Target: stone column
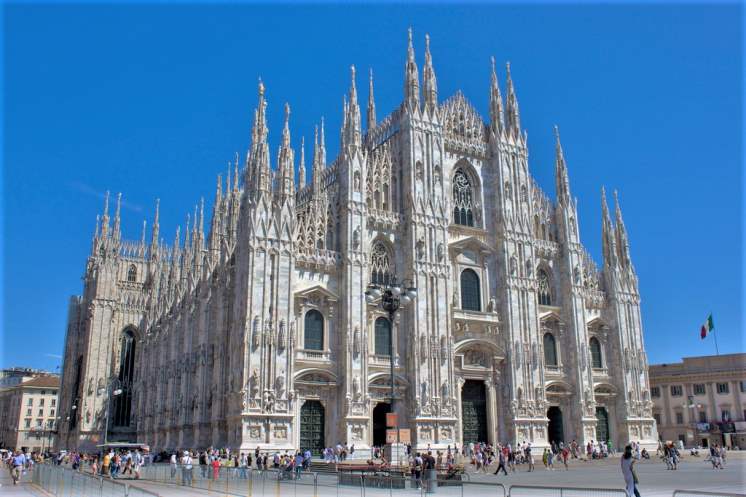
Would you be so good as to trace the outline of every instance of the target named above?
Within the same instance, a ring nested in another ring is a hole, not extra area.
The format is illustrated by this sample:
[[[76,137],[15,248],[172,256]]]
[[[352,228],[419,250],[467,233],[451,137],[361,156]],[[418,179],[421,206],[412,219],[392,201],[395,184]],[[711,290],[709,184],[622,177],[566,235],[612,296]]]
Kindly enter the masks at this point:
[[[486,390],[487,412],[487,419],[488,441],[490,444],[495,445],[498,443],[497,436],[497,413],[495,385],[491,378],[489,378],[484,380]]]

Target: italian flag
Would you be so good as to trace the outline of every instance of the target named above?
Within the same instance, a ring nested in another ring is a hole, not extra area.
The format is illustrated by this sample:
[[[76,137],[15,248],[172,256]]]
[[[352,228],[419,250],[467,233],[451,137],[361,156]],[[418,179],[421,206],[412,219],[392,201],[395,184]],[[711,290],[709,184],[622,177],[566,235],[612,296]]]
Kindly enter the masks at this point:
[[[700,334],[701,339],[705,339],[708,334],[714,329],[714,325],[713,321],[712,314],[710,314],[707,319],[701,327]]]

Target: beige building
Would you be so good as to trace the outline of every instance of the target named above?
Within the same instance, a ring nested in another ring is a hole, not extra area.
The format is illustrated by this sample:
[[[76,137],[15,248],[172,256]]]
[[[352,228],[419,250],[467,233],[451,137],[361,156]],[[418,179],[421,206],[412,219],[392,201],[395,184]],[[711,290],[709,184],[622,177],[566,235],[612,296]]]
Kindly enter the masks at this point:
[[[711,356],[689,357],[678,363],[653,365],[649,368],[651,395],[654,405],[653,411],[658,427],[658,432],[662,440],[682,440],[686,446],[708,446],[715,443],[732,447],[746,448],[746,353]]]
[[[60,384],[60,379],[58,375],[45,375],[26,380],[18,385],[0,390],[0,446],[9,449],[26,449],[30,451],[41,451],[53,445],[58,416],[58,391]]]

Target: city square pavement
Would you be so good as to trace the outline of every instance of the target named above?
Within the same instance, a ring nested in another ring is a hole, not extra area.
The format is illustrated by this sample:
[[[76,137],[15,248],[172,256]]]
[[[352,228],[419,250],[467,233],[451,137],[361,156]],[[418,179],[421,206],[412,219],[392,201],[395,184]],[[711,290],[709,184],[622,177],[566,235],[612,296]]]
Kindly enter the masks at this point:
[[[476,474],[470,466],[467,471],[469,476],[464,486],[438,487],[436,493],[445,497],[492,495],[501,496],[504,489],[494,484],[499,483],[504,484],[506,494],[510,485],[557,487],[576,487],[594,489],[585,491],[579,490],[562,492],[536,489],[514,489],[513,496],[523,497],[624,497],[619,457],[590,462],[572,461],[567,471],[562,465],[548,471],[539,463],[535,471],[529,473],[526,466],[519,466],[515,472],[508,475],[493,476],[494,464],[487,473]],[[396,490],[337,485],[337,476],[332,474],[319,474],[317,487],[314,493],[313,477],[306,473],[299,482],[289,481],[278,482],[275,478],[244,480],[223,479],[218,481],[199,484],[210,489],[188,488],[167,483],[151,481],[139,481],[131,483],[166,497],[177,496],[237,495],[262,497],[266,496],[319,497],[327,496],[350,497],[382,497],[393,494],[412,496],[421,495],[420,490],[410,488],[409,481],[404,490]],[[642,497],[671,497],[674,489],[729,493],[746,493],[746,453],[730,452],[725,470],[714,470],[704,457],[685,457],[676,471],[668,470],[662,461],[655,459],[638,462],[636,466],[640,482],[639,489]],[[616,493],[602,489],[617,489]]]

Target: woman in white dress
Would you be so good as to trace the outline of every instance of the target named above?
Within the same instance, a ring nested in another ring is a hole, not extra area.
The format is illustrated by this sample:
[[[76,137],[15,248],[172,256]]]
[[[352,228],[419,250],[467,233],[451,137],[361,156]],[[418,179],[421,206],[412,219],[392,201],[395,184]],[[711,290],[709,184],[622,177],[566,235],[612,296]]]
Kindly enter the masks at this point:
[[[624,453],[621,459],[621,471],[625,481],[625,489],[628,497],[640,497],[639,491],[638,491],[636,486],[637,482],[637,478],[634,469],[635,459],[632,455],[632,447],[628,444],[625,448]]]

